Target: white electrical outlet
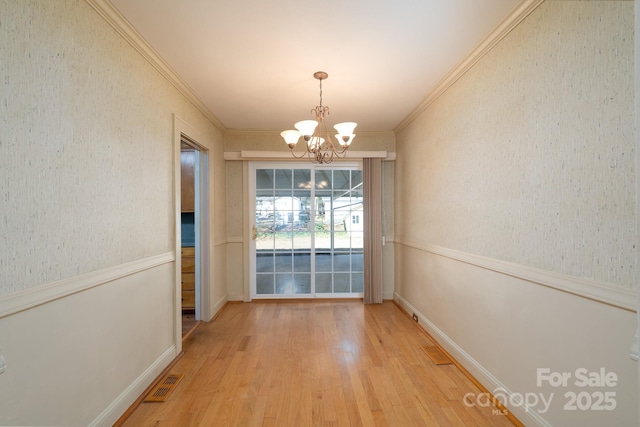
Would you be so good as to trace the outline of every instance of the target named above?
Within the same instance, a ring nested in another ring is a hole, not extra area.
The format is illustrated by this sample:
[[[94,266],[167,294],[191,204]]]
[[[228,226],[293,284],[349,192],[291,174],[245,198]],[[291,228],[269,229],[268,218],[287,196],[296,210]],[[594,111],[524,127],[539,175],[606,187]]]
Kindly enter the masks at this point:
[[[0,374],[4,373],[6,370],[6,362],[3,356],[0,353]]]

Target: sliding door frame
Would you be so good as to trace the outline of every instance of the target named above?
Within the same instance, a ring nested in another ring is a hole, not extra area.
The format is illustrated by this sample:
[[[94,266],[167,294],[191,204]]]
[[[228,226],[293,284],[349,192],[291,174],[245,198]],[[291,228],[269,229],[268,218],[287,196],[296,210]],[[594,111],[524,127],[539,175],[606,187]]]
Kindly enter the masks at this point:
[[[321,293],[317,295],[315,287],[315,230],[312,229],[310,254],[311,258],[311,292],[307,294],[288,294],[280,295],[274,294],[258,295],[256,289],[256,241],[253,237],[253,232],[256,225],[256,171],[260,169],[310,169],[313,183],[316,170],[334,170],[339,169],[362,170],[362,161],[353,160],[337,162],[328,165],[317,165],[304,161],[253,161],[247,162],[246,174],[248,191],[247,209],[248,215],[248,252],[248,276],[247,287],[248,301],[255,299],[295,299],[332,298],[362,298],[363,293]],[[315,225],[315,207],[314,205],[311,223],[313,228]],[[313,188],[312,195],[316,192]]]

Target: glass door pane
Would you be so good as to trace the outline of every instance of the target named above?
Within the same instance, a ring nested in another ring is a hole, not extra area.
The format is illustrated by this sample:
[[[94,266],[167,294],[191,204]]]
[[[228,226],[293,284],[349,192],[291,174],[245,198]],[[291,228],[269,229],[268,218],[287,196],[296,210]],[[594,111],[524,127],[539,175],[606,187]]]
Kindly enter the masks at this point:
[[[341,296],[359,296],[363,291],[362,216],[362,171],[355,168],[324,169],[306,165],[285,168],[260,166],[251,169],[255,180],[252,191],[255,196],[254,215],[254,244],[252,248],[252,297],[267,298],[315,296],[320,293],[322,297]]]
[[[358,170],[317,170],[315,175],[317,204],[324,206],[324,212],[321,218],[316,216],[316,230],[315,271],[316,293],[337,294],[351,294],[363,292],[363,219],[362,172]]]
[[[274,295],[290,295],[311,294],[311,225],[310,202],[311,198],[310,177],[311,171],[307,169],[257,169],[255,173],[255,222],[256,226],[255,251],[255,294],[259,296]]]

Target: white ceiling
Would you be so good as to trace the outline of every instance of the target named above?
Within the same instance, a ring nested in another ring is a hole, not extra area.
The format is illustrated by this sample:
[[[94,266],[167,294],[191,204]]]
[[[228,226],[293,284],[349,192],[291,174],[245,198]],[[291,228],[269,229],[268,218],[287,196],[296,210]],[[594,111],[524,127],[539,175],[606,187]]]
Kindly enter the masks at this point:
[[[291,128],[295,121],[312,118],[309,112],[319,102],[319,81],[313,78],[314,71],[325,71],[330,75],[323,83],[323,104],[330,106],[329,124],[345,121],[358,121],[357,131],[386,131],[394,129],[435,87],[439,81],[473,50],[518,4],[520,0],[327,0],[320,2],[304,0],[110,0],[113,5],[186,83],[219,121],[228,129],[282,130]]]

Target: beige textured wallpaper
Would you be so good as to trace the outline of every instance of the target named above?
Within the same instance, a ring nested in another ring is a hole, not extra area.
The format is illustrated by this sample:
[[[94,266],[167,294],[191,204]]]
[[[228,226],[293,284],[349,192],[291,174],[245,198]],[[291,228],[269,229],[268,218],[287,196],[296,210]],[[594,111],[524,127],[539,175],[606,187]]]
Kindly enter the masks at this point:
[[[629,288],[636,287],[635,261],[637,256],[634,145],[634,2],[614,1],[549,1],[544,3],[397,136],[396,191],[396,235],[401,239],[417,243],[435,245]]]
[[[227,161],[226,168],[227,173],[226,180],[227,185],[226,189],[227,201],[227,235],[231,238],[243,238],[244,215],[243,206],[244,181],[245,179],[243,171],[243,162],[239,161]]]
[[[173,135],[172,114],[176,114],[220,145],[217,157],[222,158],[222,136],[203,115],[125,41],[83,0],[0,0],[0,274],[0,295],[174,250],[173,198]],[[223,202],[220,207],[220,233],[224,232],[225,210]],[[224,190],[224,174],[219,175]]]

